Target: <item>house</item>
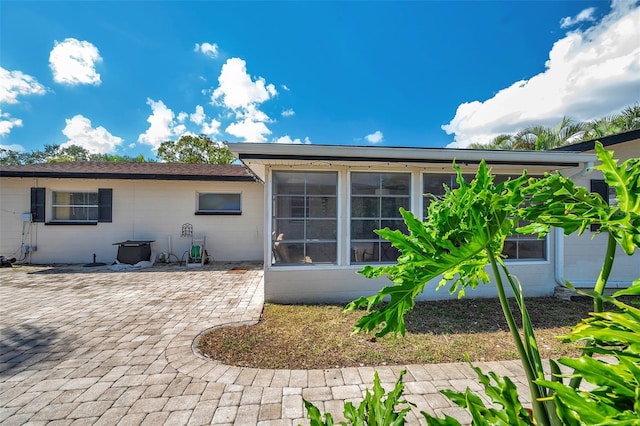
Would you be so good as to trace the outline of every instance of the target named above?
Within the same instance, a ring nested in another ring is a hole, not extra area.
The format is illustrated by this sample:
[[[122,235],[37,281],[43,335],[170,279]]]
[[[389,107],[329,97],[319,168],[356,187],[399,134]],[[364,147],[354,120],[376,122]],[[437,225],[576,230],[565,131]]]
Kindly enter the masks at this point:
[[[601,261],[607,242],[607,236],[603,234],[594,235],[592,242],[590,232],[586,232],[587,235],[579,236],[573,235],[557,240],[563,242],[558,246],[560,260],[555,263],[556,281],[561,284],[568,279],[575,287],[593,287],[594,280],[601,268]],[[614,158],[624,161],[630,158],[640,158],[640,129],[630,131],[604,137],[598,139],[606,149],[614,152]],[[614,288],[627,287],[632,280],[640,278],[640,253],[636,252],[635,256],[626,256],[618,246],[614,267],[607,285],[608,288]],[[575,181],[594,192],[598,192],[603,198],[611,203],[615,203],[615,190],[606,185],[600,171],[595,170]],[[566,156],[571,156],[577,153],[595,153],[595,140],[590,140],[557,148],[551,151]],[[585,250],[593,253],[596,257],[586,255]],[[560,235],[559,231],[555,232]]]
[[[116,255],[115,243],[126,240],[153,240],[151,250],[181,257],[190,246],[191,238],[183,235],[184,225],[192,224],[194,234],[206,234],[208,251],[215,260],[263,260],[264,266],[265,301],[285,303],[347,302],[361,296],[373,294],[390,282],[385,278],[372,280],[355,273],[365,265],[379,265],[394,262],[399,253],[372,231],[384,227],[405,229],[398,210],[401,206],[422,217],[431,198],[423,194],[442,194],[442,184],[455,185],[455,175],[451,165],[454,158],[465,174],[472,177],[483,158],[500,180],[520,174],[526,169],[531,176],[558,171],[587,187],[610,195],[599,172],[590,170],[597,160],[593,140],[547,152],[463,150],[427,148],[335,146],[244,143],[229,144],[229,148],[243,164],[227,166],[149,163],[57,163],[0,168],[0,255],[19,255],[34,263],[91,262],[91,253],[96,253],[99,261],[112,261]],[[505,242],[505,253],[510,271],[521,279],[526,296],[549,296],[567,280],[584,287],[594,286],[606,246],[606,236],[588,230],[581,236],[564,237],[559,230],[540,240],[530,235],[514,235]],[[608,287],[625,287],[640,275],[640,253],[628,257],[619,249]],[[640,130],[599,139],[621,159],[640,156]],[[428,285],[420,300],[435,300],[453,297],[445,290],[434,292],[435,282]],[[473,290],[474,297],[494,297],[497,291],[492,283]]]
[[[386,278],[371,280],[355,273],[364,266],[393,262],[397,257],[397,251],[372,231],[383,227],[405,229],[397,209],[402,206],[422,218],[429,199],[424,193],[441,194],[443,182],[450,186],[456,183],[451,164],[454,158],[465,174],[472,175],[483,158],[501,180],[521,173],[525,168],[531,176],[558,171],[587,187],[592,179],[601,181],[602,175],[588,170],[597,161],[592,142],[588,152],[538,152],[463,150],[422,148],[295,145],[240,143],[228,145],[233,154],[264,182],[265,216],[264,266],[265,300],[277,302],[341,302],[376,293],[380,287],[391,284]],[[606,248],[606,236],[587,231],[584,236],[564,238],[561,232],[554,232],[541,240],[529,235],[514,235],[506,240],[505,251],[510,271],[520,278],[527,296],[549,296],[567,279],[585,287],[594,286]],[[610,287],[625,286],[640,275],[640,253],[631,257],[620,253],[610,279]],[[638,156],[640,143],[637,132],[625,135],[624,140],[608,148],[619,148],[624,157]],[[433,281],[419,298],[434,300],[451,297],[445,289],[435,293]],[[474,297],[493,297],[497,293],[492,283],[473,290]]]
[[[185,252],[191,248],[192,238],[206,237],[205,247],[210,257],[218,261],[263,260],[263,184],[245,167],[238,165],[209,165],[153,163],[62,162],[30,165],[0,167],[0,255],[17,258],[29,263],[91,263],[95,254],[98,262],[112,263],[116,258],[118,247],[113,244],[129,240],[151,240],[151,251],[173,253],[172,261],[185,260]]]

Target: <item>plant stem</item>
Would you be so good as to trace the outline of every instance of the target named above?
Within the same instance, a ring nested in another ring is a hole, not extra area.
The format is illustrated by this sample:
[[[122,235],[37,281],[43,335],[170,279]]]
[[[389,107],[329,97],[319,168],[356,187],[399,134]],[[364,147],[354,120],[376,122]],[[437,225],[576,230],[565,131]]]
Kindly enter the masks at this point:
[[[615,256],[616,248],[616,242],[612,234],[609,231],[608,236],[608,243],[603,265],[593,291],[599,295],[603,295],[611,271]],[[603,303],[601,298],[594,298],[594,312],[603,312]]]
[[[613,264],[615,258],[616,246],[616,242],[612,234],[609,231],[608,236],[608,241],[607,250],[605,255],[604,262],[594,288],[594,292],[599,296],[603,295]],[[594,312],[603,312],[603,300],[599,297],[594,297]],[[577,375],[570,380],[569,386],[575,389],[579,387],[582,381],[582,376]],[[590,357],[594,354],[591,350],[584,349],[584,355]],[[593,341],[587,342],[587,346],[593,344]]]
[[[542,396],[538,387],[534,382],[537,378],[533,369],[531,362],[525,349],[508,302],[504,288],[501,275],[495,257],[488,247],[486,251],[491,264],[495,279],[499,299],[503,312],[505,318],[507,322],[527,377],[527,379],[531,395],[531,401],[533,408],[534,415],[538,425],[545,426],[550,424],[546,410],[543,403],[539,400]]]

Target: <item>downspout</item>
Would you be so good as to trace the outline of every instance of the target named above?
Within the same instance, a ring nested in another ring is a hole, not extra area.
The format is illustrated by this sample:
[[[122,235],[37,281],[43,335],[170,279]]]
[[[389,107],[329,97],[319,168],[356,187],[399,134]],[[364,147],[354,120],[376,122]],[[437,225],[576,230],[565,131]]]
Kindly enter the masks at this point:
[[[554,230],[554,275],[556,283],[561,287],[565,287],[564,266],[564,237],[562,229],[555,227]]]

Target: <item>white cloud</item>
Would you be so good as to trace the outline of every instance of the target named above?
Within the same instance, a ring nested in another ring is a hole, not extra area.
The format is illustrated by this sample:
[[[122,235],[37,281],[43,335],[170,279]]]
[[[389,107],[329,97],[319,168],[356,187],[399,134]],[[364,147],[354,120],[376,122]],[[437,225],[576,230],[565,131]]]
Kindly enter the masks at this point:
[[[384,139],[383,133],[382,132],[378,130],[371,134],[369,134],[365,136],[365,140],[370,143],[375,144],[381,143]]]
[[[248,118],[245,119],[231,124],[224,130],[228,133],[232,135],[243,139],[247,142],[266,142],[266,137],[264,136],[272,133],[263,122],[250,120],[252,119]]]
[[[220,131],[221,122],[215,119],[211,119],[210,121],[207,121],[208,118],[202,105],[196,105],[195,112],[189,115],[189,118],[191,122],[199,126],[201,126],[200,133],[209,136],[217,135]]]
[[[594,14],[596,9],[593,7],[582,10],[577,16],[573,17],[565,17],[561,19],[560,24],[561,28],[567,28],[575,25],[581,22],[591,22],[595,21]]]
[[[198,125],[202,124],[206,118],[203,107],[201,105],[197,105],[194,113],[190,114],[190,121]]]
[[[240,116],[242,118],[249,119],[253,121],[267,122],[271,121],[268,115],[262,111],[258,109],[255,105],[249,105]]]
[[[253,142],[266,142],[266,138],[271,132],[265,123],[270,122],[269,116],[258,108],[261,104],[277,95],[277,90],[273,84],[268,84],[263,77],[252,78],[247,72],[246,62],[239,58],[230,58],[225,63],[218,78],[219,85],[213,92],[211,96],[212,104],[222,106],[235,116],[236,122],[230,124],[225,130],[229,134]]]
[[[62,132],[69,140],[62,144],[62,148],[71,145],[78,145],[85,148],[92,153],[109,153],[114,152],[119,145],[124,141],[121,137],[114,136],[101,126],[93,128],[90,120],[82,115],[76,115],[70,119],[65,119],[66,125]]]
[[[13,127],[22,127],[23,123],[21,119],[12,117],[9,113],[4,112],[4,114],[0,109],[0,137],[4,137],[10,133]]]
[[[154,101],[148,97],[147,104],[152,108],[152,114],[146,119],[150,126],[145,133],[139,135],[138,142],[144,144],[151,145],[153,149],[157,149],[163,141],[171,140],[172,136],[180,135],[180,127],[176,126],[174,112],[170,109],[161,101]],[[178,133],[176,127],[178,127]]]
[[[549,126],[557,124],[564,115],[579,120],[589,120],[614,113],[638,101],[640,82],[640,8],[636,2],[618,1],[613,3],[611,12],[598,23],[583,31],[579,30],[568,33],[554,44],[550,52],[545,71],[527,80],[519,81],[501,90],[493,97],[484,101],[473,101],[459,105],[454,118],[442,128],[449,134],[455,134],[454,142],[448,147],[465,147],[474,142],[486,143],[499,134],[515,132],[529,125],[540,124]]]
[[[172,129],[172,133],[175,135],[181,136],[187,132],[187,128],[186,125],[182,124],[176,124]]]
[[[70,85],[88,84],[97,85],[101,84],[100,74],[96,72],[95,65],[103,61],[97,48],[91,43],[87,41],[82,41],[72,38],[68,38],[61,42],[55,41],[54,46],[50,53],[49,61],[53,76],[55,82]]]
[[[203,53],[204,55],[214,59],[219,56],[219,49],[217,43],[211,43],[205,42],[201,44],[195,43],[194,51]]]
[[[246,70],[246,62],[239,58],[229,58],[223,66],[219,78],[219,87],[215,89],[212,95],[212,103],[219,103],[241,115],[248,109],[256,106],[270,99],[275,96],[277,92],[273,84],[267,84],[264,78],[260,77],[253,80]]]
[[[273,143],[286,144],[310,144],[312,143],[309,138],[310,137],[306,137],[302,140],[298,138],[294,139],[290,139],[292,138],[286,134],[285,136],[277,138],[273,141]]]
[[[169,140],[176,140],[183,136],[188,135],[197,136],[201,134],[212,136],[220,133],[221,122],[215,119],[208,119],[203,107],[199,105],[196,106],[195,112],[190,114],[183,112],[176,114],[161,101],[155,101],[151,99],[147,99],[147,104],[152,108],[152,113],[147,119],[150,125],[146,132],[139,135],[138,142],[144,144],[151,145],[153,149],[157,149],[162,142]],[[235,133],[244,134],[252,135],[251,131],[249,126],[243,126],[241,122],[238,125],[232,128]],[[197,134],[188,127],[187,117],[191,123],[201,127]]]
[[[290,117],[294,115],[295,115],[295,111],[292,109],[288,109],[286,110],[285,110],[280,114],[284,117]]]
[[[282,83],[281,88],[285,91],[290,91],[290,89],[287,85],[283,84]]]
[[[210,136],[218,134],[220,131],[219,129],[221,125],[221,122],[215,119],[211,119],[210,123],[206,121],[202,123],[201,132],[203,134]]]
[[[19,152],[24,152],[26,151],[24,147],[18,144],[5,145],[1,144],[0,145],[0,149],[2,149]]]
[[[18,96],[33,95],[31,94],[40,95],[45,94],[46,89],[32,76],[25,74],[20,71],[10,71],[0,66],[0,103],[16,104]]]

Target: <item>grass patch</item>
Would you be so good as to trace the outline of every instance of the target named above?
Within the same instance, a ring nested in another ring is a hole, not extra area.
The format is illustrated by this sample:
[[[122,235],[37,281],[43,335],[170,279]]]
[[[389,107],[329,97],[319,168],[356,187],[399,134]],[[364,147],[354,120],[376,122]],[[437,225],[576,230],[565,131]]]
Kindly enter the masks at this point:
[[[319,369],[341,367],[456,362],[464,361],[464,354],[468,353],[472,361],[490,361],[516,359],[517,354],[497,299],[462,299],[432,302],[418,302],[413,310],[406,316],[407,332],[405,337],[386,336],[378,339],[366,334],[351,335],[353,326],[365,312],[342,313],[343,306],[331,305],[287,305],[265,304],[262,320],[254,326],[223,327],[211,330],[200,339],[199,349],[206,356],[230,365],[259,368]],[[566,333],[593,309],[593,301],[589,298],[574,298],[571,302],[553,298],[529,298],[527,305],[536,333],[542,358],[580,355],[577,345],[559,343],[555,336]],[[512,299],[512,307],[516,312],[516,305]]]

